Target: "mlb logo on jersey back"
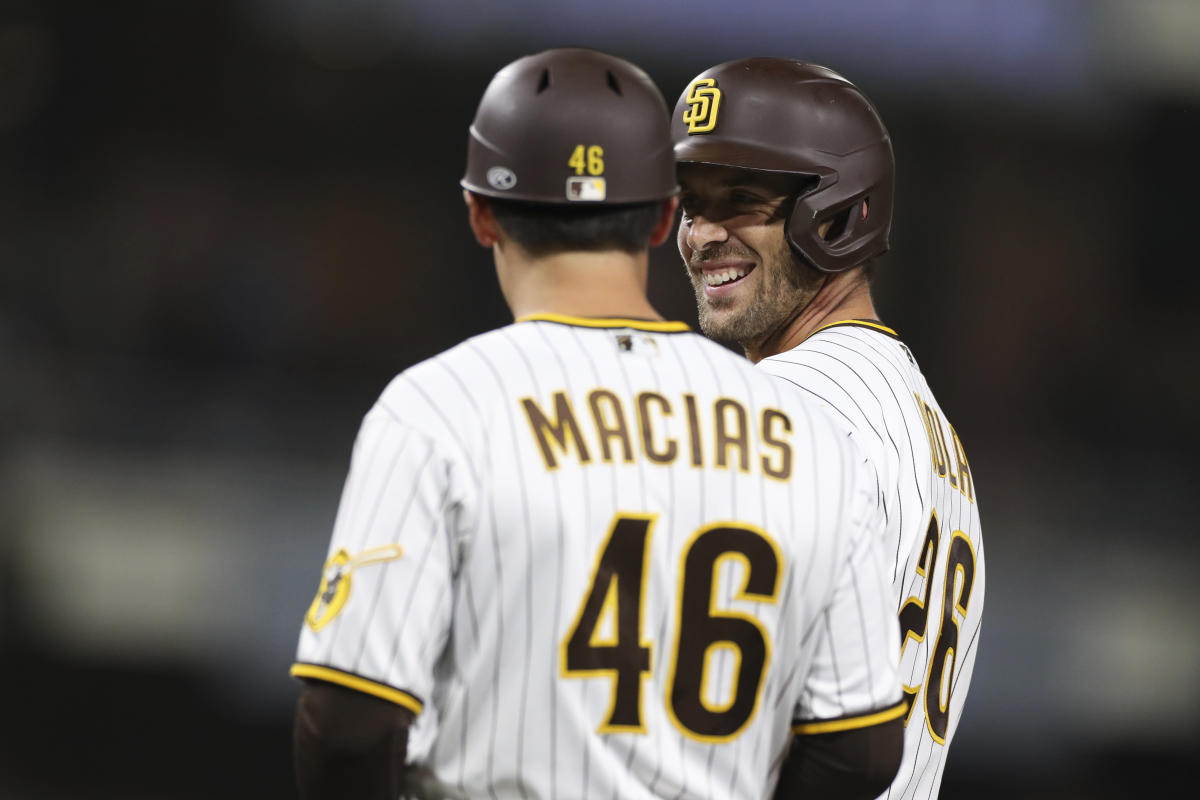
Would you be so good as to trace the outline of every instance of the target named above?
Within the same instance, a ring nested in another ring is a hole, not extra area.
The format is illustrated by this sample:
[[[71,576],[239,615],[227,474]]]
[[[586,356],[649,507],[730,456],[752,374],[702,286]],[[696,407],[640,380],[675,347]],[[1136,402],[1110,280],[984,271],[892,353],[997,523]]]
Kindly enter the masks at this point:
[[[653,336],[642,334],[635,335],[626,333],[621,333],[614,336],[619,352],[632,353],[655,356],[659,355],[658,343]]]

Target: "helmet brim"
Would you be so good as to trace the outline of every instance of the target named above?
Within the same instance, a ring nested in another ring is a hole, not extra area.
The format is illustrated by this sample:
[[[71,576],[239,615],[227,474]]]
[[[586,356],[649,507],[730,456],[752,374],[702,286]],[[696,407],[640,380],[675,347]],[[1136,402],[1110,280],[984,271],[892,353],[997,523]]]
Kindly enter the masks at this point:
[[[806,170],[797,169],[795,153],[782,153],[760,144],[727,139],[719,140],[698,140],[694,138],[674,145],[675,163],[691,163],[730,167],[750,170],[815,176],[819,177],[829,171],[820,169]]]

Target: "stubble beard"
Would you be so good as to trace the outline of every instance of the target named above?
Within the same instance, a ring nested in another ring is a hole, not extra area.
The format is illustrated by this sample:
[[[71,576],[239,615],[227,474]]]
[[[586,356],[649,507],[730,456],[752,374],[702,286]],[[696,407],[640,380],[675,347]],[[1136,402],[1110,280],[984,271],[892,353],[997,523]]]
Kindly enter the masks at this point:
[[[785,241],[780,247],[766,255],[756,271],[761,273],[748,303],[737,297],[709,298],[705,293],[703,282],[693,277],[693,286],[697,300],[699,325],[705,335],[718,341],[735,344],[746,350],[761,343],[794,319],[813,298],[822,284],[823,276],[803,263],[792,252]],[[692,263],[697,266],[705,261],[748,256],[735,247],[706,252],[703,258],[694,258]],[[729,313],[740,301],[743,305],[742,310]]]

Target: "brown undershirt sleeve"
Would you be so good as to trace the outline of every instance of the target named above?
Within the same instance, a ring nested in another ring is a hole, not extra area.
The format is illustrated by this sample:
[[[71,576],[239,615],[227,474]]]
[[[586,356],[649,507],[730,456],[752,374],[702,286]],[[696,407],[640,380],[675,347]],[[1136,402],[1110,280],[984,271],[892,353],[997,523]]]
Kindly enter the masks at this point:
[[[298,701],[293,728],[293,751],[295,773],[301,800],[396,800],[403,786],[408,730],[414,719],[413,711],[377,697],[319,680],[304,680]]]
[[[903,750],[904,729],[903,718],[896,718],[885,723],[843,731],[796,736],[783,766],[774,799],[779,800],[790,798],[824,798],[840,800],[872,800],[887,789],[899,768]]]

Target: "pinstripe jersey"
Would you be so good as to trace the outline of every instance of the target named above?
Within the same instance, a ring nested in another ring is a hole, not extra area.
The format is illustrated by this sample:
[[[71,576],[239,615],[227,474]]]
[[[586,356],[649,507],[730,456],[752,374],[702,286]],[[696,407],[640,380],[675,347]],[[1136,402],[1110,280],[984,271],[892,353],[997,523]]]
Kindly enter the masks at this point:
[[[890,800],[937,798],[948,747],[962,713],[977,653],[985,586],[984,553],[974,481],[961,440],[940,407],[912,355],[893,330],[876,323],[851,320],[824,326],[793,350],[760,361],[759,366],[824,405],[858,437],[879,475],[885,520],[883,532],[901,638],[900,674],[908,707],[903,763],[891,787],[882,797]]]
[[[863,453],[824,411],[681,323],[586,319],[541,314],[471,339],[398,375],[364,418],[351,461],[320,587],[302,626],[294,675],[339,683],[405,706],[419,714],[409,739],[409,758],[430,768],[440,782],[462,796],[486,798],[764,798],[771,792],[792,734],[848,729],[895,719],[904,713],[894,655],[899,645],[880,540],[877,480]]]

